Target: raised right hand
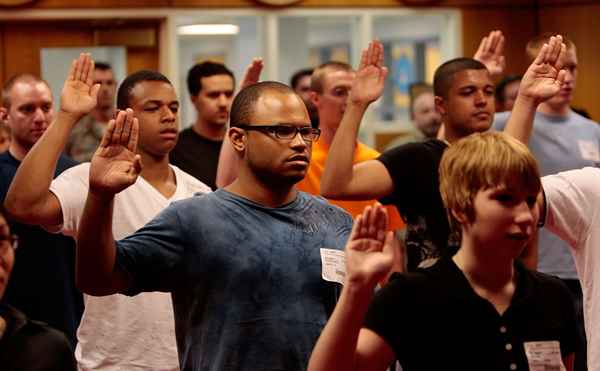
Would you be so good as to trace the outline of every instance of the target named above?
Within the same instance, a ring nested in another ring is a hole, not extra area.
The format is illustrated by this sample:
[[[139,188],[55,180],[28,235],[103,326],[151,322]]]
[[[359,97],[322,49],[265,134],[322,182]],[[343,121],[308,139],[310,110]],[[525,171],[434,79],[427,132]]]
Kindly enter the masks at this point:
[[[504,52],[504,44],[505,40],[501,31],[496,30],[490,32],[488,36],[484,37],[480,43],[478,49],[473,57],[473,59],[477,60],[484,64],[492,77],[497,77],[502,75],[506,66]]]
[[[136,152],[139,128],[137,118],[133,118],[133,111],[129,108],[125,111],[120,111],[117,116],[116,120],[110,120],[105,134],[99,147],[91,160],[89,185],[92,192],[108,196],[116,194],[135,183],[142,169],[141,158]]]
[[[355,103],[368,104],[378,99],[383,92],[385,80],[388,73],[387,67],[383,66],[384,54],[383,44],[379,40],[374,40],[369,45],[367,49],[363,50],[359,67],[354,80],[350,94],[350,101]]]
[[[100,88],[100,84],[93,84],[94,62],[91,58],[90,54],[86,53],[81,53],[78,59],[73,61],[69,74],[65,82],[61,95],[60,110],[65,113],[82,116],[90,112],[96,106],[97,100],[97,95]]]
[[[386,211],[378,202],[375,205],[366,207],[361,215],[356,218],[350,237],[345,247],[347,276],[346,277],[346,285],[352,284],[362,288],[371,289],[390,272],[393,266],[394,256],[393,232],[386,232],[388,220]]]

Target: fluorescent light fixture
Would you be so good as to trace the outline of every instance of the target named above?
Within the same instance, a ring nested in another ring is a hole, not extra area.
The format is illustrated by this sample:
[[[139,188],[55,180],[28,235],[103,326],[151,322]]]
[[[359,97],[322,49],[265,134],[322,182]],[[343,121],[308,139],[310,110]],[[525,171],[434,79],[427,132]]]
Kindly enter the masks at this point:
[[[239,33],[239,28],[237,25],[229,24],[193,24],[195,25],[178,26],[178,34],[181,35],[234,35]]]

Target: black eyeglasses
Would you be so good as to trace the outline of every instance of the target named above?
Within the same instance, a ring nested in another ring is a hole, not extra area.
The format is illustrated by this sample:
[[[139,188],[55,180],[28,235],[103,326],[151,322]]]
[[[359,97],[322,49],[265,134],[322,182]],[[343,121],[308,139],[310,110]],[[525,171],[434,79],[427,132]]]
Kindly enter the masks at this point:
[[[317,141],[321,133],[320,129],[314,128],[310,126],[306,126],[298,127],[300,126],[282,124],[272,125],[260,125],[238,124],[232,126],[241,128],[245,130],[255,130],[269,133],[279,139],[294,139],[299,132],[301,136],[305,141]]]
[[[16,235],[0,235],[0,251],[3,251],[9,247],[15,250],[18,248],[18,236]]]

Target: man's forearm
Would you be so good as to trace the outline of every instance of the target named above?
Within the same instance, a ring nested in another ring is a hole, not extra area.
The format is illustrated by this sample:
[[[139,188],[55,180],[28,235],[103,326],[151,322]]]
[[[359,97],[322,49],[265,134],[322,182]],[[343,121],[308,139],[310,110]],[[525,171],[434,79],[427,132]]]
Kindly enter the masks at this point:
[[[324,172],[321,181],[321,194],[330,198],[343,197],[346,189],[350,185],[353,175],[353,164],[356,144],[360,123],[369,104],[358,104],[348,103],[345,113],[332,142],[328,153]]]
[[[78,230],[77,237],[76,260],[76,276],[77,286],[84,292],[91,295],[109,295],[120,291],[126,287],[115,270],[116,248],[112,232],[112,221],[114,197],[102,196],[89,192]]]
[[[505,132],[527,145],[532,132],[534,119],[538,104],[533,98],[527,97],[520,94],[517,97],[516,101],[504,131]]]
[[[373,294],[373,288],[355,288],[351,284],[347,284],[344,288],[335,309],[320,336],[311,356],[308,368],[309,371],[313,371],[346,370],[351,371],[356,368],[356,349],[358,340],[358,336],[366,313]]]
[[[40,203],[44,202],[48,194],[49,188],[53,179],[58,160],[67,142],[72,126],[78,121],[79,117],[59,112],[55,120],[28,153],[20,165],[8,191],[5,202],[6,209],[13,218],[26,222],[40,224],[48,224],[36,219]]]

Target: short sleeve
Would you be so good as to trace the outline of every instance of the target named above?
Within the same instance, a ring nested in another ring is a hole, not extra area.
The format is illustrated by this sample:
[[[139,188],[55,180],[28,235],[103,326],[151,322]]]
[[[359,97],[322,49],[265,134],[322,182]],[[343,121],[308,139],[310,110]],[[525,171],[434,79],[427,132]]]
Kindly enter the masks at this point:
[[[425,142],[409,143],[392,149],[383,153],[378,159],[384,164],[394,183],[394,191],[390,196],[385,198],[386,203],[393,203],[404,217],[422,213],[423,209],[432,209],[442,205],[441,198],[439,194],[438,169],[441,156],[446,147],[446,143],[436,140],[430,140]],[[442,217],[445,219],[445,213]]]
[[[77,231],[88,193],[89,169],[89,163],[85,163],[68,169],[63,172],[51,182],[50,190],[57,198],[61,207],[62,217],[63,222],[61,226],[56,226],[57,230],[66,235],[75,236]]]
[[[379,335],[394,351],[399,358],[398,350],[402,348],[400,341],[403,325],[407,318],[415,318],[406,313],[409,309],[410,305],[406,305],[407,301],[406,280],[403,275],[395,274],[392,280],[380,290],[375,295],[368,309],[363,326]]]
[[[600,183],[600,169],[589,167],[588,168],[573,170],[543,177],[542,181],[546,203],[546,217],[545,226],[564,240],[572,247],[578,249],[582,239],[586,236],[599,205],[600,201],[600,187],[596,186]]]
[[[184,284],[184,265],[186,248],[186,233],[178,214],[178,201],[165,209],[152,220],[138,231],[122,240],[116,242],[117,249],[116,260],[116,267],[125,273],[132,279],[132,285],[125,294],[134,295],[140,292],[157,291],[169,292]]]

